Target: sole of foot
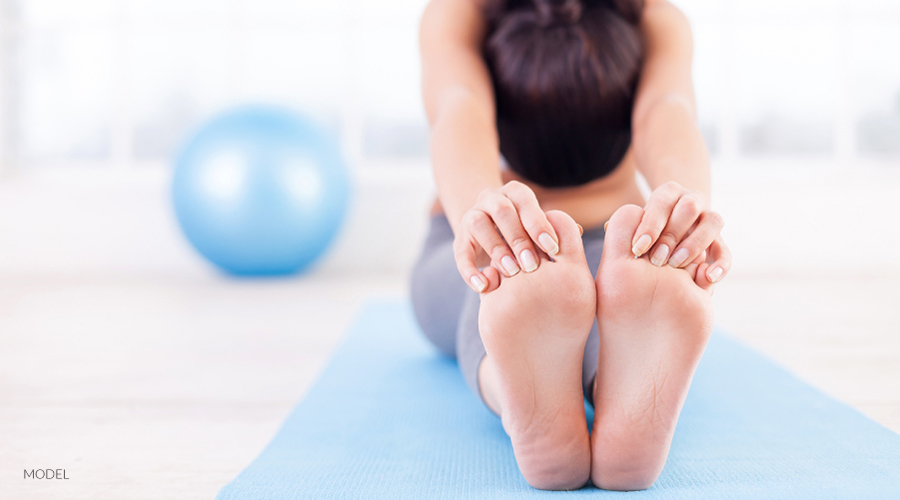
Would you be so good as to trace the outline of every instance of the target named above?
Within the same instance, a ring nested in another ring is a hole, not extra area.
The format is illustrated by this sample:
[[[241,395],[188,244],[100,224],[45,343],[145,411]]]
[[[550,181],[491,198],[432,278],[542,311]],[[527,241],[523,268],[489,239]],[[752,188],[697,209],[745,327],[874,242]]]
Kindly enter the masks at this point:
[[[595,415],[592,434],[592,482],[600,488],[614,490],[640,490],[648,488],[655,482],[665,464],[675,427],[695,370],[712,331],[711,285],[701,279],[702,287],[695,279],[702,264],[694,263],[682,269],[653,265],[646,256],[635,258],[631,251],[633,238],[644,211],[640,207],[628,205],[619,209],[610,220],[596,280],[598,302],[597,313],[600,341],[597,375],[594,384]]]
[[[577,489],[586,484],[590,475],[590,440],[584,410],[582,383],[582,359],[586,340],[595,317],[596,291],[591,273],[586,262],[579,229],[571,218],[562,212],[550,211],[547,215],[559,238],[559,252],[551,260],[544,255],[537,270],[502,279],[498,289],[482,295],[479,318],[479,328],[487,353],[478,372],[482,393],[488,402],[494,401],[506,432],[510,437],[517,462],[524,477],[535,488],[553,490]]]

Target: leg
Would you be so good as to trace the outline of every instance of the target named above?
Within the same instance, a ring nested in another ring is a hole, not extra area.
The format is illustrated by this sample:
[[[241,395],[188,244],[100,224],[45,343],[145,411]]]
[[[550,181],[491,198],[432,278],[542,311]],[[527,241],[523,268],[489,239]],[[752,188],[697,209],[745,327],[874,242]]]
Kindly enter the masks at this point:
[[[592,435],[592,481],[600,488],[618,490],[636,490],[650,488],[664,466],[676,423],[693,375],[712,329],[711,292],[694,283],[697,262],[683,270],[666,266],[656,267],[645,257],[636,260],[631,252],[631,242],[643,210],[633,205],[620,208],[610,220],[596,281],[598,296],[599,351],[594,391],[595,416]]]
[[[594,319],[596,303],[596,293],[576,225],[568,215],[550,211],[547,215],[560,238],[560,252],[552,261],[544,260],[538,270],[502,280],[498,289],[481,297],[479,328],[486,353],[478,370],[480,390],[487,404],[500,415],[504,428],[510,437],[519,468],[530,485],[542,489],[574,489],[585,485],[590,473],[590,445],[585,417],[582,384],[582,359],[585,343]]]
[[[454,236],[450,225],[445,216],[439,213],[431,216],[428,234],[421,253],[412,271],[410,291],[414,313],[421,330],[430,341],[444,354],[451,357],[456,356],[457,328],[466,295],[478,296],[461,279],[455,265],[452,246]]]
[[[584,352],[582,372],[583,376],[583,390],[585,398],[593,405],[593,393],[594,381],[597,371],[597,366],[599,343],[598,326],[595,319],[587,339]],[[582,238],[583,242],[585,255],[589,268],[593,274],[597,272],[602,254],[605,234],[603,226],[592,229],[586,229]]]

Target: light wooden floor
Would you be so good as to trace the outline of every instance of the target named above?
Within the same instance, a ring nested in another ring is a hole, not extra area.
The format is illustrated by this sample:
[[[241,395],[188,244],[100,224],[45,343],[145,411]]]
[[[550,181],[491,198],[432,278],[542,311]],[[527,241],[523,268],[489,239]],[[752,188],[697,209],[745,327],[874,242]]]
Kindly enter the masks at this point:
[[[295,279],[257,282],[228,280],[209,271],[180,241],[167,210],[164,175],[150,174],[111,181],[106,176],[50,175],[13,179],[0,183],[0,499],[209,499],[259,453],[312,382],[361,303],[371,296],[405,297],[405,267],[415,250],[410,242],[372,243],[374,255],[400,254],[399,263],[381,262],[370,254],[354,258],[364,239],[381,231],[362,216],[376,200],[391,217],[390,223],[420,236],[422,216],[399,216],[425,205],[428,185],[406,198],[378,195],[386,187],[360,188],[361,203],[334,255],[313,275]],[[900,241],[896,195],[900,184],[895,174],[875,173],[866,181],[851,181],[839,174],[814,183],[784,179],[773,185],[736,175],[717,180],[718,206],[726,217],[738,267],[715,293],[719,326],[774,358],[803,378],[896,431],[900,431],[900,267],[894,257]],[[21,471],[34,468],[67,469],[68,481],[24,481]],[[859,236],[875,243],[859,249]],[[768,204],[757,204],[764,187]]]

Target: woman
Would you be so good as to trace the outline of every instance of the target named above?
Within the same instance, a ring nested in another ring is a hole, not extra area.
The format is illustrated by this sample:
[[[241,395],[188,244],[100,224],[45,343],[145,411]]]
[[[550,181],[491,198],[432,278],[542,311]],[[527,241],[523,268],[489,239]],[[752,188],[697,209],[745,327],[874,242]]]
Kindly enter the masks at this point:
[[[412,279],[414,308],[421,328],[439,349],[456,358],[466,381],[491,410],[500,416],[524,478],[537,489],[574,489],[591,481],[600,488],[620,490],[646,489],[655,482],[664,465],[679,412],[712,327],[711,297],[713,285],[727,275],[732,259],[721,238],[722,218],[709,209],[709,160],[697,127],[691,75],[692,41],[687,19],[666,0],[432,0],[423,16],[420,35],[424,100],[432,131],[432,160],[439,198],[433,209],[429,234]],[[592,432],[588,434],[583,405],[585,396],[596,408]],[[653,192],[645,202],[635,178],[640,171]]]

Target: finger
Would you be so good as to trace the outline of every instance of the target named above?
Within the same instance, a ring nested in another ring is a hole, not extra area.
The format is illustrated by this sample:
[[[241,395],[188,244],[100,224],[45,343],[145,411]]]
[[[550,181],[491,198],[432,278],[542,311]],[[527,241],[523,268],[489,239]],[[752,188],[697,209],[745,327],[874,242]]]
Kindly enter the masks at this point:
[[[717,212],[706,211],[700,214],[696,227],[678,243],[668,263],[673,267],[681,267],[692,261],[711,245],[714,240],[720,234],[724,224],[722,217]]]
[[[701,264],[705,262],[706,255],[704,250],[701,255],[695,258],[688,264],[682,268],[694,279],[697,269]]]
[[[519,273],[519,266],[514,255],[500,234],[488,214],[477,210],[471,210],[466,213],[464,222],[477,246],[480,246],[491,259],[491,264],[507,276],[514,276]]]
[[[471,210],[465,215],[468,219],[464,221],[476,243],[481,246],[490,257],[493,265],[510,277],[518,273],[520,269],[512,252],[496,228],[491,218],[485,213],[478,210]]]
[[[538,266],[537,256],[531,238],[525,230],[515,205],[508,197],[499,194],[483,200],[479,204],[479,208],[488,214],[513,254],[518,257],[518,262],[506,260],[500,261],[504,271],[510,276],[515,275],[520,268],[532,273]]]
[[[709,257],[712,261],[705,273],[708,280],[712,283],[716,283],[722,280],[729,272],[732,264],[732,255],[730,250],[719,235],[715,239],[709,247]]]
[[[654,265],[661,266],[667,263],[674,255],[673,251],[697,221],[699,216],[703,213],[703,203],[698,194],[690,193],[685,193],[678,201],[674,207],[665,226],[652,250],[650,251],[651,261]],[[683,251],[678,257],[678,265],[672,267],[679,267],[689,262]]]
[[[516,208],[522,225],[529,236],[547,255],[554,256],[559,250],[559,237],[548,217],[540,207],[539,203],[533,191],[524,184],[514,181],[506,184],[507,197],[512,201]]]
[[[480,293],[488,290],[492,283],[491,280],[476,267],[475,262],[477,251],[475,242],[469,238],[464,237],[460,237],[455,240],[453,245],[454,257],[458,271],[465,282],[475,291]]]
[[[644,210],[644,214],[631,242],[633,255],[639,257],[648,251],[656,242],[666,225],[672,211],[684,190],[676,183],[670,182],[656,189],[649,198]]]

